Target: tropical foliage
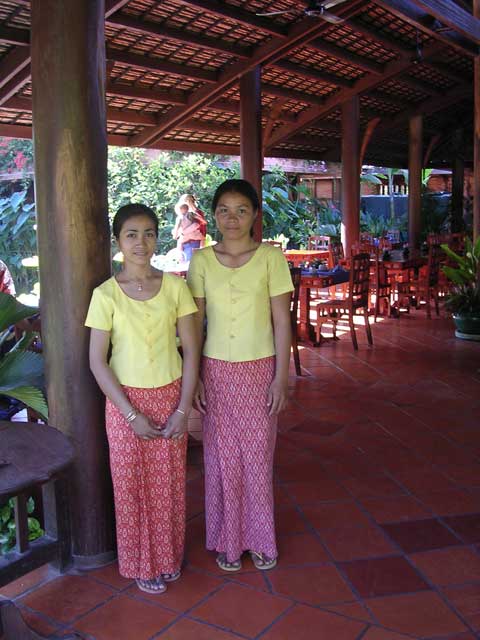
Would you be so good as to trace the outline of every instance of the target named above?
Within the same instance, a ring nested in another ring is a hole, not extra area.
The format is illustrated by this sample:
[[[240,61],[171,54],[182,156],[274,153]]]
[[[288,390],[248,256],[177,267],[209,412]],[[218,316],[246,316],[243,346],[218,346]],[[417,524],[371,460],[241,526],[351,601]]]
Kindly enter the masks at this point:
[[[26,332],[18,342],[0,358],[0,394],[11,398],[15,398],[36,411],[46,419],[48,416],[48,409],[43,392],[44,368],[42,355],[27,349],[35,337],[32,332]],[[4,293],[0,293],[0,347],[4,347],[11,338],[11,327],[15,324],[30,317],[36,313],[36,309],[21,304],[14,297]]]
[[[14,547],[16,542],[16,530],[14,508],[14,501],[12,497],[7,503],[0,507],[0,555],[4,555]],[[31,497],[27,500],[28,526],[28,540],[32,541],[44,535],[44,532],[36,518],[32,517],[35,507],[33,498]]]
[[[26,202],[27,191],[19,191],[0,199],[0,257],[7,265],[12,275],[17,291],[30,291],[38,277],[37,271],[22,266],[22,260],[37,254],[36,229],[36,217],[34,204]]]
[[[453,251],[445,244],[441,245],[447,256],[458,266],[443,266],[443,270],[447,277],[454,285],[453,290],[447,297],[445,307],[456,314],[480,314],[480,236],[474,244],[467,236],[465,243],[465,255],[462,256]]]

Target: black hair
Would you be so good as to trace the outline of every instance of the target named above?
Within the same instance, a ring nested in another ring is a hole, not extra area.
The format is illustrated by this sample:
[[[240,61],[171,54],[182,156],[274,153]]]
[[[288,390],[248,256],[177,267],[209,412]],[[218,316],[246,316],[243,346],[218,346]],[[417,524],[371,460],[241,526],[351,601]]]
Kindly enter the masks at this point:
[[[212,211],[215,213],[219,199],[226,193],[237,193],[242,195],[249,200],[255,212],[259,210],[259,198],[257,192],[250,182],[242,179],[230,179],[223,182],[216,190],[212,202]]]
[[[149,207],[140,203],[130,203],[119,208],[114,217],[112,227],[113,234],[116,239],[118,239],[122,228],[126,221],[133,217],[143,215],[151,219],[151,220],[154,225],[156,237],[158,234],[159,223],[158,218],[154,211]]]

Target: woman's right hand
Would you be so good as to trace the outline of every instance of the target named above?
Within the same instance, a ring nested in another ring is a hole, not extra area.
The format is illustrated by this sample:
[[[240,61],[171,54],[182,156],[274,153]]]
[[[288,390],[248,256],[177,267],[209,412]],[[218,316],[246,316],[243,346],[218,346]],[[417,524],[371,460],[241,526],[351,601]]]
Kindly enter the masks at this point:
[[[205,390],[203,382],[200,378],[198,381],[197,387],[194,398],[194,407],[201,413],[205,415],[206,413],[206,403]]]
[[[130,423],[130,425],[136,435],[141,439],[146,440],[155,439],[161,436],[161,431],[153,425],[153,424],[147,417],[140,413],[138,413],[136,418]]]

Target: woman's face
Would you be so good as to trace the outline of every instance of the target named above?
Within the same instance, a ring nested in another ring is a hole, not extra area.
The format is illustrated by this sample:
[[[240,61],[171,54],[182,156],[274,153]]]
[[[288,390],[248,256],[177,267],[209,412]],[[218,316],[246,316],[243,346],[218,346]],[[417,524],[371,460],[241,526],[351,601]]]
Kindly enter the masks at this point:
[[[225,239],[238,239],[250,235],[250,230],[256,217],[256,213],[250,200],[242,194],[235,192],[226,192],[219,199],[215,211],[215,216],[217,228]]]
[[[142,214],[128,218],[122,226],[118,240],[119,247],[124,257],[124,261],[132,264],[141,265],[149,264],[156,248],[157,240],[154,222],[147,216]]]

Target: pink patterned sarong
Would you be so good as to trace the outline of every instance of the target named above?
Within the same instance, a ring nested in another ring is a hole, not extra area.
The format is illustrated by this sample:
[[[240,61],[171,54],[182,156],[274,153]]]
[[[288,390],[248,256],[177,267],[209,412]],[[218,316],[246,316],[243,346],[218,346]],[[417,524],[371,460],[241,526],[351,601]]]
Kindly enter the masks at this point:
[[[274,357],[244,362],[230,362],[204,357],[202,363],[202,377],[205,387],[207,413],[203,422],[204,443],[207,549],[226,553],[228,562],[234,562],[247,550],[253,550],[272,558],[277,556],[275,536],[273,488],[273,460],[276,437],[277,418],[268,416],[267,399],[268,390],[274,375],[275,361]]]
[[[111,469],[114,491],[119,567],[120,574],[128,578],[152,579],[163,573],[173,573],[181,567],[184,552],[185,518],[186,435],[176,440],[165,439],[143,440],[137,437],[117,408],[107,398],[106,409],[106,425],[109,444]],[[164,424],[177,406],[180,398],[181,381],[177,380],[162,387],[150,389],[123,387],[125,393],[134,407],[157,424]]]

